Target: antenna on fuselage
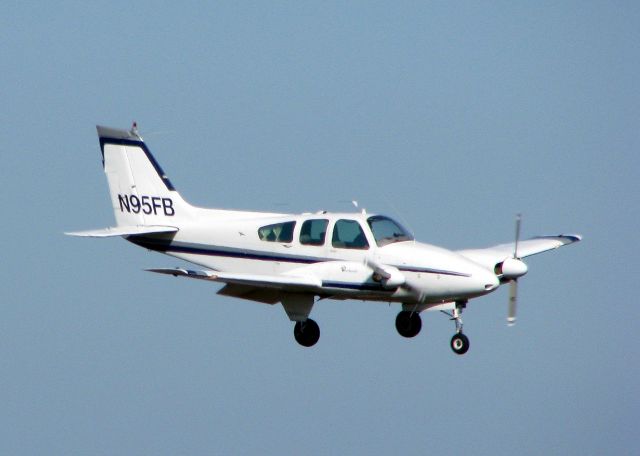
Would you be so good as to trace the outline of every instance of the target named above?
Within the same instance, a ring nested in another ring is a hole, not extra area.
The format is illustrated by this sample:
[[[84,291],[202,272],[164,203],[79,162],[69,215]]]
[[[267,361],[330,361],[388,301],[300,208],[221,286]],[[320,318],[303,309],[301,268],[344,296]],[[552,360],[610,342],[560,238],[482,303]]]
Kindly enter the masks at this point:
[[[360,209],[359,204],[360,203],[356,200],[340,200],[337,202],[342,203],[349,203],[355,207],[356,209]],[[366,214],[367,213],[365,208],[362,208],[361,210],[362,214]]]
[[[359,207],[359,205],[357,200],[352,200],[351,202],[357,210]],[[366,213],[366,209],[364,208],[362,208],[361,211],[364,216]]]

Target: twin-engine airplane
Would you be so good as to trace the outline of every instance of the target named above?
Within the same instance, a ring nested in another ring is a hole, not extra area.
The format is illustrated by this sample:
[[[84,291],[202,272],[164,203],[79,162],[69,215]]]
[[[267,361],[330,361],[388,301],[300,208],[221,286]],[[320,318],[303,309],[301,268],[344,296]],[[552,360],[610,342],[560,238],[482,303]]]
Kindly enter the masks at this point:
[[[519,242],[520,220],[516,223],[516,242],[483,249],[453,251],[419,242],[398,222],[386,216],[364,213],[338,213],[322,212],[297,214],[264,213],[200,208],[188,204],[176,190],[141,138],[135,124],[130,131],[97,126],[102,155],[116,221],[116,227],[97,230],[69,233],[76,236],[101,237],[120,236],[137,245],[202,266],[202,270],[157,268],[148,270],[158,273],[224,283],[218,294],[272,304],[280,302],[294,326],[294,337],[299,344],[309,348],[319,340],[320,328],[309,316],[315,302],[324,299],[353,299],[399,303],[403,305],[395,321],[398,333],[405,337],[415,337],[421,329],[421,312],[425,310],[442,310],[455,321],[456,331],[449,344],[456,354],[465,354],[469,347],[469,339],[464,335],[461,315],[469,300],[495,291],[501,284],[510,283],[508,323],[515,323],[517,279],[528,272],[523,258],[581,240],[579,235],[541,236]]]

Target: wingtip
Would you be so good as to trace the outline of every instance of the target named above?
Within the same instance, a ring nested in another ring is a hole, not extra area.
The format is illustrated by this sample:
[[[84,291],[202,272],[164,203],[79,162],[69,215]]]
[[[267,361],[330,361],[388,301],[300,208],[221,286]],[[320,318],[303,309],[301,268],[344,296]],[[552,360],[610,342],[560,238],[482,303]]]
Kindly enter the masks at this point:
[[[559,234],[557,235],[549,235],[537,236],[531,239],[556,239],[560,241],[564,244],[568,244],[581,241],[584,237],[580,234]]]

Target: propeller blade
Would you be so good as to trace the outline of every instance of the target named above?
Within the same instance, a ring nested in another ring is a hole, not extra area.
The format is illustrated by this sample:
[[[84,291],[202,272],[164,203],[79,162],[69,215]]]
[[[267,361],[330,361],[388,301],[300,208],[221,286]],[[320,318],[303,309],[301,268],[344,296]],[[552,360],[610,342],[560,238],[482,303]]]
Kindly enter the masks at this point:
[[[523,214],[519,213],[516,215],[515,234],[515,241],[513,258],[516,259],[518,258],[517,251],[518,253],[518,246],[520,235],[521,225],[522,215]]]
[[[509,300],[507,322],[508,326],[512,326],[515,324],[516,320],[517,296],[517,292],[518,284],[517,280],[510,280],[509,296]]]

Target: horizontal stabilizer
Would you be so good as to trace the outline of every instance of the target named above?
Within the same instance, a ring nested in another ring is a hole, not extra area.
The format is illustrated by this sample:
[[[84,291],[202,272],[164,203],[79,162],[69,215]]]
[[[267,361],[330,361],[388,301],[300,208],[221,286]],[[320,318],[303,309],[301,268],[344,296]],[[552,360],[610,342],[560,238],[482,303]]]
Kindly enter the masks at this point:
[[[82,237],[96,237],[100,238],[107,237],[125,236],[160,233],[174,233],[180,230],[176,227],[166,226],[148,226],[139,225],[135,226],[125,226],[111,227],[102,229],[72,232],[65,232],[66,235]]]
[[[146,271],[175,276],[176,277],[180,276],[199,279],[206,280],[215,280],[215,271],[189,270],[181,268],[155,268],[151,269],[146,269]]]

